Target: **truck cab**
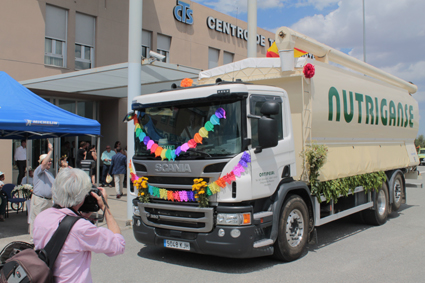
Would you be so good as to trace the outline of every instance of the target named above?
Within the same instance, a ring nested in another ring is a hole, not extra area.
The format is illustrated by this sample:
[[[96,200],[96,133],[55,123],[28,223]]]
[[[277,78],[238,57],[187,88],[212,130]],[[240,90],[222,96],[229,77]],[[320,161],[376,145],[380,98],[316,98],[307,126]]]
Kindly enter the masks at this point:
[[[273,253],[271,235],[273,218],[271,197],[276,193],[276,189],[283,180],[291,180],[296,173],[294,144],[290,111],[287,94],[284,90],[276,87],[237,83],[219,82],[213,85],[176,89],[139,97],[132,104],[137,116],[138,121],[148,136],[164,149],[175,150],[189,141],[203,128],[210,129],[199,144],[177,154],[173,160],[161,160],[160,156],[156,157],[139,138],[135,136],[135,155],[133,159],[134,167],[138,175],[146,177],[150,186],[171,192],[192,192],[193,180],[201,178],[207,183],[211,183],[225,176],[232,175],[218,193],[209,196],[209,207],[201,207],[196,199],[172,200],[151,193],[149,202],[144,203],[135,198],[133,203],[135,212],[133,220],[134,235],[139,242],[202,253],[233,257],[254,257]],[[220,107],[225,111],[225,116],[211,125],[212,117]],[[248,154],[250,161],[242,167],[238,167],[244,154]],[[308,198],[307,188],[304,184],[306,198]]]
[[[418,151],[418,157],[420,161],[420,165],[424,164],[425,162],[425,148],[420,148]]]

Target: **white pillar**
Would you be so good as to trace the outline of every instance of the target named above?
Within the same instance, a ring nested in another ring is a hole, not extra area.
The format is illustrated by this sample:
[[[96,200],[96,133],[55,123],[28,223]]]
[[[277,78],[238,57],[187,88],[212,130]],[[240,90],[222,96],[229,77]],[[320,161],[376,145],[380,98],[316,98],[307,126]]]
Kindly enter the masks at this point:
[[[129,0],[129,36],[128,65],[128,112],[132,111],[132,100],[141,93],[141,58],[142,50],[141,46],[142,42],[142,12],[143,0]],[[130,193],[130,172],[128,166],[129,161],[134,155],[134,123],[131,121],[127,123],[127,214],[128,219],[131,219],[133,214],[132,204],[132,200],[136,195]]]
[[[365,31],[366,33],[365,28],[365,4],[364,0],[363,1],[363,31],[363,61],[366,62],[366,36]]]
[[[247,53],[247,57],[256,57],[257,51],[257,0],[247,0],[248,2],[248,34]]]

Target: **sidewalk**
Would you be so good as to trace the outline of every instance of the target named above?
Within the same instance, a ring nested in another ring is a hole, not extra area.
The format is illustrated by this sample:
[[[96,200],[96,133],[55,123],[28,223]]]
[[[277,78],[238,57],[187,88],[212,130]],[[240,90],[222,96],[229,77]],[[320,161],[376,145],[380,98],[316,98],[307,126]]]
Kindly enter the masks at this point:
[[[4,222],[0,222],[0,252],[4,246],[10,242],[15,241],[20,241],[29,242],[29,235],[28,230],[29,224],[27,224],[27,216],[25,211],[23,212],[16,213],[16,211],[9,211],[9,218],[6,218]],[[121,230],[127,229],[131,229],[131,222],[127,218],[127,196],[124,196],[119,199],[116,199],[115,187],[105,187],[108,197],[108,204],[112,213],[118,224]],[[106,220],[101,223],[97,223],[99,227],[106,227]]]

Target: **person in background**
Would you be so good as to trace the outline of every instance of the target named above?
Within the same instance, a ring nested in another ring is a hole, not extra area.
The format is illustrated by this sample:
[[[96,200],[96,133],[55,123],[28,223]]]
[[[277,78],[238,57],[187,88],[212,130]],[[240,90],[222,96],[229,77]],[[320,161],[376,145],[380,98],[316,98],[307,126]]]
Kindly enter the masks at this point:
[[[26,173],[28,170],[28,176],[25,176],[22,180],[21,184],[28,184],[33,185],[33,179],[34,171],[30,165],[29,168],[28,166]]]
[[[92,184],[96,184],[96,170],[97,152],[95,146],[96,145],[91,145],[86,155],[86,160],[93,160],[93,161],[95,165],[91,170],[91,176]]]
[[[71,143],[69,141],[65,141],[63,145],[62,144],[61,152],[61,156],[65,156],[65,154],[68,158],[71,154]]]
[[[32,243],[33,237],[34,221],[38,214],[52,206],[52,186],[54,181],[54,177],[49,170],[51,167],[52,161],[51,159],[53,151],[53,146],[48,140],[48,153],[46,154],[40,155],[39,160],[40,165],[35,169],[33,181],[34,181],[33,193],[31,198],[30,211],[30,240]]]
[[[120,147],[121,149],[121,145],[120,141],[116,141],[114,146],[114,150],[116,154],[117,152],[117,148]]]
[[[87,152],[86,151],[87,147],[87,143],[85,141],[81,141],[80,144],[80,148],[78,149],[76,158],[75,167],[79,168],[83,168],[81,166],[81,160],[85,160]]]
[[[123,187],[127,187],[127,167],[126,165],[126,170],[124,174]],[[124,154],[127,158],[127,146],[122,150],[122,154]]]
[[[69,166],[67,159],[68,157],[65,155],[61,157],[59,161],[59,168],[58,170],[60,171],[65,168],[71,168],[73,167]]]
[[[122,150],[119,146],[115,149],[117,150],[117,154],[115,154],[112,158],[110,170],[110,174],[113,175],[114,179],[115,186],[116,192],[116,197],[117,199],[121,198],[122,195],[123,197],[123,183],[126,170],[126,164],[127,160],[126,156],[122,153]]]
[[[71,146],[69,160],[69,165],[73,167],[76,167],[75,163],[76,151],[75,145],[75,141],[72,141],[71,144]]]
[[[98,188],[103,195],[103,199],[92,191],[91,194],[96,200],[106,219],[107,228],[101,227],[97,227],[87,220],[83,218],[78,220],[72,228],[58,256],[54,265],[53,272],[54,282],[58,283],[69,282],[92,282],[90,269],[92,252],[99,253],[103,253],[110,257],[123,254],[125,250],[125,240],[117,223],[107,205],[107,196],[104,188]],[[46,245],[56,230],[61,220],[67,215],[85,217],[89,218],[89,214],[79,213],[79,208],[83,205],[85,198],[90,191],[92,186],[90,179],[85,172],[79,169],[64,169],[59,172],[53,184],[52,193],[55,206],[40,213],[35,220],[34,227],[34,243],[36,249],[43,249]]]
[[[18,167],[19,173],[17,180],[17,184],[21,184],[22,180],[22,179],[25,175],[26,163],[26,141],[24,140],[21,141],[21,147],[20,145],[17,149],[16,147],[14,158],[16,166]]]
[[[3,182],[5,178],[4,173],[0,171],[0,187],[1,189],[4,185],[4,182]]]
[[[102,176],[102,181],[101,179],[102,185],[102,187],[109,185],[109,187],[113,187],[112,186],[111,184],[106,184],[106,177],[107,175],[110,171],[112,157],[116,154],[115,151],[112,151],[110,146],[108,145],[107,144],[106,149],[103,153],[102,152],[101,159],[103,163]]]
[[[5,218],[5,214],[7,202],[7,196],[2,190],[4,184],[3,180],[4,182],[5,177],[3,172],[0,172],[0,222],[4,222]]]

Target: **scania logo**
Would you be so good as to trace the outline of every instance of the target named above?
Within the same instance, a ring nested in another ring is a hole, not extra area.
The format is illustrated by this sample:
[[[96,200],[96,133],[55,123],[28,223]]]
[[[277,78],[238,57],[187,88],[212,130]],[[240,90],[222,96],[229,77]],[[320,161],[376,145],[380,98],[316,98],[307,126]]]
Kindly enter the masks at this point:
[[[172,172],[187,173],[191,173],[191,169],[189,165],[190,164],[171,164],[163,163],[159,163],[155,165],[155,171],[160,172]]]

